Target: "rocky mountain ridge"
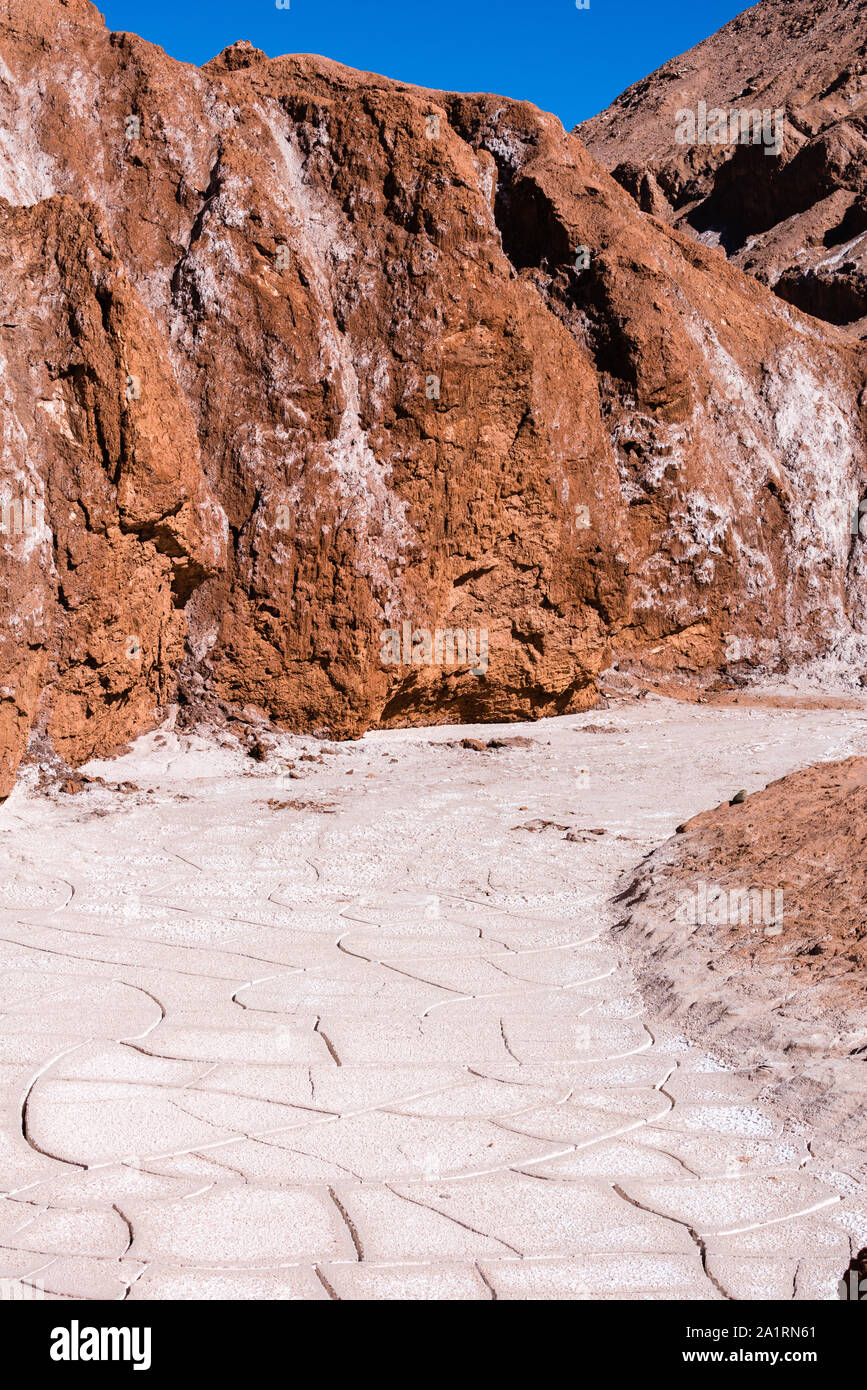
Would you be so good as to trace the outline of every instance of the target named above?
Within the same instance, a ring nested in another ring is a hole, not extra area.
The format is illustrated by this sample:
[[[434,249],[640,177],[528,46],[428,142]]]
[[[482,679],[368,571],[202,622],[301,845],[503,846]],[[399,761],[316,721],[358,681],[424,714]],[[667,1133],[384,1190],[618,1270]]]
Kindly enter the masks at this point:
[[[721,246],[733,262],[772,287],[780,298],[823,320],[845,326],[854,338],[867,338],[867,3],[863,0],[761,0],[709,38],[630,87],[607,110],[576,127],[574,132],[645,210],[709,244]],[[686,112],[696,117],[691,139]],[[757,138],[753,115],[764,128]]]

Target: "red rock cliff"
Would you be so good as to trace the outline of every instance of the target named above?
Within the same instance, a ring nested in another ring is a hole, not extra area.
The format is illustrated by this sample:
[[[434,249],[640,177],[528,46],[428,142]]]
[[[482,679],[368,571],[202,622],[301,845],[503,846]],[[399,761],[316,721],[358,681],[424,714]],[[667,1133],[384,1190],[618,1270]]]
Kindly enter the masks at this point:
[[[694,239],[648,216],[555,119],[522,102],[423,91],[313,57],[268,58],[240,42],[199,71],[129,34],[111,34],[86,0],[10,0],[0,15],[0,296],[6,408],[0,482],[43,507],[42,529],[0,536],[4,618],[0,636],[0,793],[7,792],[31,729],[75,763],[145,727],[169,698],[184,651],[211,688],[292,728],[354,735],[373,724],[529,717],[587,707],[595,698],[594,676],[615,656],[688,676],[726,668],[772,669],[852,644],[863,625],[863,559],[849,519],[864,490],[864,358],[842,332],[804,316]],[[383,663],[383,631],[416,628],[488,633],[487,666]]]

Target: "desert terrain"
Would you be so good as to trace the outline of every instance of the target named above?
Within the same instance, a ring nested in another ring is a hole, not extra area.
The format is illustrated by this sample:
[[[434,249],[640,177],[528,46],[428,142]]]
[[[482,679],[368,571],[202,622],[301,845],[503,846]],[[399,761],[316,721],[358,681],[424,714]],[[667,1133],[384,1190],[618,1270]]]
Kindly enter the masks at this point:
[[[867,1271],[867,910],[867,0],[765,0],[571,130],[528,101],[415,86],[309,54],[268,55],[243,35],[198,67],[106,22],[89,0],[3,0],[0,30],[0,1297],[81,1300],[835,1300],[845,1270]]]
[[[2,917],[2,1274],[60,1299],[268,1298],[273,1299],[828,1299],[867,1234],[867,1178],[861,1134],[846,1134],[834,1109],[809,1116],[788,1102],[785,1017],[759,1063],[697,1038],[644,1002],[623,931],[623,886],[684,819],[744,788],[750,796],[801,765],[867,753],[867,702],[708,706],[650,695],[611,699],[604,709],[522,725],[379,731],[340,745],[269,733],[263,761],[232,740],[165,730],[141,737],[126,756],[85,767],[83,790],[40,789],[33,768],[4,806]]]

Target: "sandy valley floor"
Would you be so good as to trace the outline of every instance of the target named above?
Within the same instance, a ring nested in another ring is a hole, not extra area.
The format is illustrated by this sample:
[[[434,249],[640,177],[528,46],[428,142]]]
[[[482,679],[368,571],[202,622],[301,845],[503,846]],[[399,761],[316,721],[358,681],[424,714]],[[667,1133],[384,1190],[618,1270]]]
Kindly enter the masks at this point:
[[[694,812],[813,761],[867,752],[867,711],[695,706],[652,697],[528,726],[392,731],[340,746],[287,737],[267,763],[199,737],[149,734],[125,757],[87,769],[135,791],[91,786],[77,795],[36,793],[25,779],[0,811],[0,1080],[5,1100],[0,1141],[0,1292],[21,1280],[53,1297],[113,1299],[238,1298],[831,1298],[852,1251],[867,1243],[867,1194],[845,1162],[761,1099],[761,1081],[728,1069],[647,1014],[610,931],[623,874]],[[483,752],[459,746],[461,737],[516,739],[518,744]]]

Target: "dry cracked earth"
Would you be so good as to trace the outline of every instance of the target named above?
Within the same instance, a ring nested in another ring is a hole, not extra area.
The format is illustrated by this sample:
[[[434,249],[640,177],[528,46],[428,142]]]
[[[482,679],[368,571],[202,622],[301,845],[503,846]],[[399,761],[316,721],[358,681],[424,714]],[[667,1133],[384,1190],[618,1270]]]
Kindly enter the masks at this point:
[[[488,1299],[830,1299],[852,1253],[867,1242],[864,1161],[772,1107],[755,1072],[726,1065],[647,1013],[616,936],[617,891],[627,874],[686,817],[741,787],[751,791],[800,765],[867,751],[867,705],[845,709],[707,708],[652,696],[524,726],[385,730],[342,745],[282,735],[261,763],[230,742],[166,730],[141,737],[126,755],[85,769],[104,778],[75,795],[39,792],[29,768],[2,811],[0,913],[3,1121],[0,1143],[0,1278],[44,1290],[49,1299]]]

